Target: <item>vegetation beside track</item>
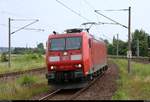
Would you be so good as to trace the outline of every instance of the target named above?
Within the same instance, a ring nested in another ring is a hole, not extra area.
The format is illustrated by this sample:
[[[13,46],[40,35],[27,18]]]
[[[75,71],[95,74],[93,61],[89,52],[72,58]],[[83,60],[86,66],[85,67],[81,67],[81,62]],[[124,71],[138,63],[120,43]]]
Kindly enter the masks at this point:
[[[0,73],[6,73],[11,72],[22,71],[26,70],[33,69],[41,67],[44,67],[45,66],[44,57],[40,54],[36,54],[32,53],[34,54],[25,54],[21,55],[17,54],[12,55],[11,64],[11,68],[8,67],[8,62],[0,62]]]
[[[48,92],[48,90],[51,88],[47,85],[47,81],[44,75],[43,74],[41,75],[36,75],[32,76],[32,75],[27,74],[19,78],[17,78],[14,80],[9,81],[5,82],[6,81],[2,82],[1,80],[0,89],[0,99],[3,100],[25,100],[30,99],[34,96],[35,96],[41,93]]]
[[[131,72],[132,73],[128,74],[127,69],[127,60],[123,59],[111,59],[112,61],[118,65],[119,69],[119,79],[117,81],[118,85],[118,89],[114,96],[113,95],[112,99],[116,100],[120,99],[118,100],[133,100],[131,99],[140,100],[149,100],[150,98],[150,64],[145,64],[134,62],[132,62],[131,67]]]

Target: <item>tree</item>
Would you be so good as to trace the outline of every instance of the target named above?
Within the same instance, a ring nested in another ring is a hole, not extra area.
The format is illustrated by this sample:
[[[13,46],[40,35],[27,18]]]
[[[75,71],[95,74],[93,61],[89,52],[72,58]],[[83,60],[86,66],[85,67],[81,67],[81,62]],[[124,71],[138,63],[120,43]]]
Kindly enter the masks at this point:
[[[108,54],[110,55],[114,55],[114,46],[112,44],[108,44],[107,50],[108,48]]]
[[[148,54],[148,37],[149,33],[148,35],[144,30],[139,30],[137,29],[132,33],[133,37],[132,35],[133,40],[132,38],[132,44],[131,42],[132,46],[131,45],[132,49],[132,55],[135,56],[137,55],[137,40],[139,40],[139,44],[140,56],[147,56],[149,55],[150,57],[150,54]],[[128,48],[128,43],[127,41],[125,42],[119,39],[118,38],[119,48],[119,55],[124,55],[126,56]],[[117,39],[115,37],[114,35],[112,44],[109,44],[108,42],[108,54],[115,55],[116,55],[117,45]]]
[[[123,55],[126,56],[127,52],[128,48],[127,50],[128,44],[128,43],[121,40],[118,41],[119,45],[119,52],[118,50],[119,55]]]
[[[117,53],[117,42],[119,47],[118,54],[118,55],[122,55],[126,56],[128,43],[123,41],[119,39],[118,38],[118,42],[117,39],[115,37],[114,35],[112,44],[109,44],[109,42],[107,47],[108,49],[108,54],[112,55],[116,55]]]
[[[4,52],[1,54],[1,61],[3,62],[7,62],[8,60],[7,54]]]
[[[21,47],[17,47],[13,49],[15,50],[12,51],[12,54],[22,54],[33,53],[34,49],[32,48],[27,48]]]
[[[148,56],[148,42],[147,37],[148,39],[148,35],[144,30],[140,29],[142,30],[137,30],[137,28],[133,34],[132,32],[133,37],[132,42],[132,53],[133,55],[137,55],[136,51],[137,53],[137,40],[139,40],[139,44],[140,56]]]
[[[38,53],[43,54],[45,53],[44,47],[43,43],[40,43],[37,45],[37,49]]]

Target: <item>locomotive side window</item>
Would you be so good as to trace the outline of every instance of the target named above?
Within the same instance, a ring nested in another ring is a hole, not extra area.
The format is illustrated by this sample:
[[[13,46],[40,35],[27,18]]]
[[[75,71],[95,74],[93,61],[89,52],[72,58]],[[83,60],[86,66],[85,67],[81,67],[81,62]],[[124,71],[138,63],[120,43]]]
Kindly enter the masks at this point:
[[[81,37],[73,37],[71,38],[66,38],[66,50],[75,49],[80,49],[81,47]]]
[[[89,39],[89,48],[91,48],[91,39]]]
[[[55,50],[53,51],[60,50],[64,50],[65,48],[65,39],[63,38],[60,38],[56,39],[51,39],[50,42],[51,43],[50,50]]]

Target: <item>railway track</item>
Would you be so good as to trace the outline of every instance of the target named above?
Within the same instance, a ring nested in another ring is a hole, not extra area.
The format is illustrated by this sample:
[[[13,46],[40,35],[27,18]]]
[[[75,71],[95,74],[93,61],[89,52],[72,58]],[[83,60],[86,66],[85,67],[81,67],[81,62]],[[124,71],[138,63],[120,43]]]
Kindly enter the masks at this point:
[[[93,80],[84,88],[83,88],[70,97],[69,100],[73,100],[77,97],[82,93],[88,89],[88,87],[89,89],[91,85],[92,86],[95,82],[96,84],[96,82],[100,77],[104,75],[105,72],[102,73],[102,74],[98,76]]]
[[[144,63],[145,64],[149,64],[150,62],[150,58],[148,57],[142,57],[132,56],[131,60],[137,62]],[[109,55],[108,58],[119,59],[127,59],[127,57],[125,56],[121,56]]]
[[[6,73],[0,74],[0,78],[10,77],[17,76],[23,74],[34,72],[44,71],[45,69],[45,67],[40,67],[42,68],[37,68],[23,71],[13,72]]]
[[[62,89],[56,89],[56,90],[52,92],[49,94],[48,94],[45,96],[39,99],[39,101],[43,100],[47,100],[50,96],[51,97],[60,91]]]
[[[104,73],[103,73],[99,76],[98,76],[90,82],[88,84],[86,87],[78,89],[65,90],[61,89],[57,89],[44,96],[39,99],[39,101],[46,100],[58,100],[56,99],[63,100],[74,100],[76,97],[81,96],[79,95],[85,91],[97,81]]]

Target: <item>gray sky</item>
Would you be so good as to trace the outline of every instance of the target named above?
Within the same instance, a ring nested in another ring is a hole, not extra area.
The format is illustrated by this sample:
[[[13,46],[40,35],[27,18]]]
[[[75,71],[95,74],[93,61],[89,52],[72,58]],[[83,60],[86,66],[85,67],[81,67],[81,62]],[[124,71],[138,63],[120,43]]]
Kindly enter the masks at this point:
[[[45,43],[49,34],[51,34],[53,30],[62,33],[65,29],[70,28],[79,28],[82,23],[87,22],[86,20],[73,13],[64,7],[54,0],[0,0],[0,46],[7,47],[8,45],[8,18],[10,17],[14,19],[39,19],[39,22],[35,23],[27,28],[33,28],[42,29],[46,30],[43,32],[22,30],[12,35],[12,47],[26,47],[26,45],[29,47],[35,47],[37,43],[41,42]],[[132,12],[132,22],[131,26],[132,28],[132,32],[136,29],[142,29],[146,31],[148,33],[150,33],[150,26],[149,22],[150,14],[149,12],[150,8],[149,3],[150,5],[150,0],[59,0],[69,7],[83,16],[87,18],[91,21],[95,21],[96,22],[100,21],[103,22],[110,22],[110,21],[95,13],[94,10],[117,9],[126,9],[130,6],[131,6]],[[96,36],[102,38],[107,39],[111,42],[113,35],[119,34],[119,38],[122,40],[126,41],[127,39],[128,34],[127,29],[124,28],[120,26],[112,25],[100,25],[98,26],[93,26],[91,30],[91,33]],[[115,11],[115,12],[102,11],[101,13],[102,13],[123,24],[126,25],[128,24],[128,11],[124,12],[120,11],[120,12]],[[13,21],[11,27],[12,32],[13,31],[17,29],[14,27],[21,27],[31,22],[32,21]]]

